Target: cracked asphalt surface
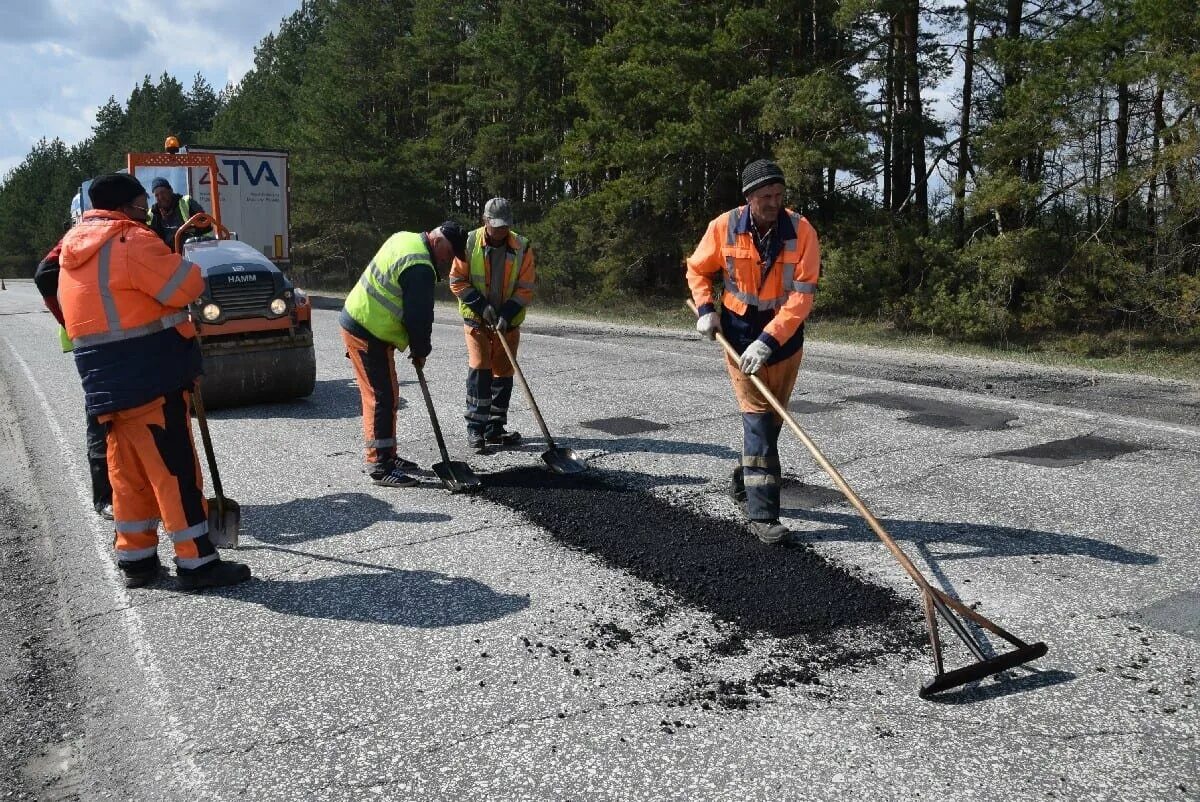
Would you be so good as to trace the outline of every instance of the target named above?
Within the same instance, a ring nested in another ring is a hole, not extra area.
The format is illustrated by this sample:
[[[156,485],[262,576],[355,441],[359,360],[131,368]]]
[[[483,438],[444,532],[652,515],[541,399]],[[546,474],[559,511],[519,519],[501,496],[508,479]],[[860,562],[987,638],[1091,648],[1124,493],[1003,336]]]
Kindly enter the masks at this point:
[[[797,537],[761,575],[737,571],[765,557],[742,534],[726,487],[742,431],[716,348],[680,332],[583,323],[530,314],[520,359],[555,437],[590,460],[596,489],[538,486],[536,426],[521,400],[514,400],[513,423],[531,439],[519,449],[485,456],[467,454],[461,418],[466,363],[460,325],[440,306],[428,372],[450,449],[494,485],[477,496],[450,496],[427,470],[414,490],[377,489],[360,474],[358,399],[332,310],[317,310],[318,390],[303,403],[215,411],[212,423],[225,485],[243,507],[243,549],[256,579],[224,591],[183,595],[172,584],[129,592],[119,588],[109,557],[111,534],[88,507],[78,379],[30,282],[11,282],[0,296],[0,622],[0,799],[1200,799],[1197,693],[1200,554],[1200,385],[813,342],[790,408],[929,578],[1022,638],[1048,642],[1050,654],[1028,667],[925,702],[915,692],[932,668],[913,585],[788,432],[782,438],[785,519]],[[403,363],[399,436],[408,455],[427,467],[438,458],[411,370]],[[818,594],[788,583],[793,563],[834,585]],[[856,609],[850,587],[886,615]],[[966,662],[965,649],[950,647],[949,664]]]

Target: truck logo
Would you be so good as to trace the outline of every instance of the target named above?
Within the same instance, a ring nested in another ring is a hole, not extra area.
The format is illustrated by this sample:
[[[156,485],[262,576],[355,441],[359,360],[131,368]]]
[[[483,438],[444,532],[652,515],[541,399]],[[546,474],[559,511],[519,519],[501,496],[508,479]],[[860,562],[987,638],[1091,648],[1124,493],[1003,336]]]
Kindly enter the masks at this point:
[[[249,162],[244,159],[222,159],[220,163],[231,170],[232,182],[226,179],[224,171],[218,171],[218,184],[224,186],[230,183],[235,186],[239,186],[242,179],[251,186],[257,187],[263,180],[278,188],[279,184],[268,160],[260,160],[256,168],[252,170]],[[204,186],[210,183],[207,170],[201,176],[199,183]],[[244,180],[240,177],[244,172]]]
[[[255,274],[244,274],[240,275],[229,275],[227,281],[229,283],[244,283],[257,281],[258,276]]]

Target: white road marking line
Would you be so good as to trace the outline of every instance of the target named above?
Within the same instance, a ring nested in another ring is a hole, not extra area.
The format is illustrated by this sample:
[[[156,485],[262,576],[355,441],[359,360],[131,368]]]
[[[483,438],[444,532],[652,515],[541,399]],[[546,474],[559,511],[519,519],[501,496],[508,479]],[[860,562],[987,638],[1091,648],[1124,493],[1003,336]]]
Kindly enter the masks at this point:
[[[133,656],[144,674],[154,697],[153,702],[162,718],[168,725],[166,729],[172,752],[183,757],[189,770],[187,778],[176,777],[175,781],[191,786],[191,790],[204,793],[209,798],[222,798],[194,781],[205,774],[191,753],[184,748],[191,739],[187,736],[177,715],[167,702],[168,696],[164,676],[155,659],[152,648],[145,634],[145,623],[124,587],[108,545],[111,532],[104,530],[92,513],[92,504],[84,488],[84,482],[78,480],[82,471],[74,455],[78,445],[70,443],[54,414],[54,409],[27,363],[7,338],[1,338],[19,364],[31,389],[45,412],[45,420],[59,446],[60,457],[77,480],[69,482],[75,489],[80,506],[89,512],[81,516],[93,534],[92,543],[111,589],[114,601],[114,612],[123,623],[133,648]]]

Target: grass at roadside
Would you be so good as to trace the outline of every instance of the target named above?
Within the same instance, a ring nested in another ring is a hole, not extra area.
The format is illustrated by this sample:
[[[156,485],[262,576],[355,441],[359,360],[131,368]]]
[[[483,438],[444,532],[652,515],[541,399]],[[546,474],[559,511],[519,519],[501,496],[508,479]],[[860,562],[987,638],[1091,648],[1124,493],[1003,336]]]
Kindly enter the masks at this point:
[[[987,344],[958,342],[933,334],[901,331],[882,322],[820,317],[819,309],[807,328],[808,336],[815,340],[931,352],[981,358],[1001,359],[1045,366],[1073,367],[1112,373],[1133,373],[1200,382],[1200,340],[1169,341],[1136,332],[1116,332],[1105,335],[1050,335],[1036,342]],[[604,304],[557,303],[543,299],[537,300],[536,308],[557,316],[587,320],[669,328],[689,328],[694,318],[681,299],[677,304],[663,298],[645,298]],[[439,293],[439,299],[450,300],[449,292]]]

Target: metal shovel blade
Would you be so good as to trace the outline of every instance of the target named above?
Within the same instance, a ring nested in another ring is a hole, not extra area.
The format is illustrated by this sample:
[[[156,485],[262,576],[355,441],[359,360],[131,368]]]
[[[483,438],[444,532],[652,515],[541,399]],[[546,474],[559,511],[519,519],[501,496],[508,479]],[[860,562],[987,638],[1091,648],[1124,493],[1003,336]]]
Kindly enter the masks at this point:
[[[578,474],[587,470],[587,465],[571,448],[561,447],[553,447],[542,453],[541,458],[554,473],[566,475]]]
[[[431,468],[451,493],[471,492],[483,487],[480,479],[465,462],[457,461],[435,463]]]
[[[239,544],[240,524],[240,507],[237,502],[226,497],[220,505],[215,497],[208,499],[209,538],[216,548],[237,548]]]

